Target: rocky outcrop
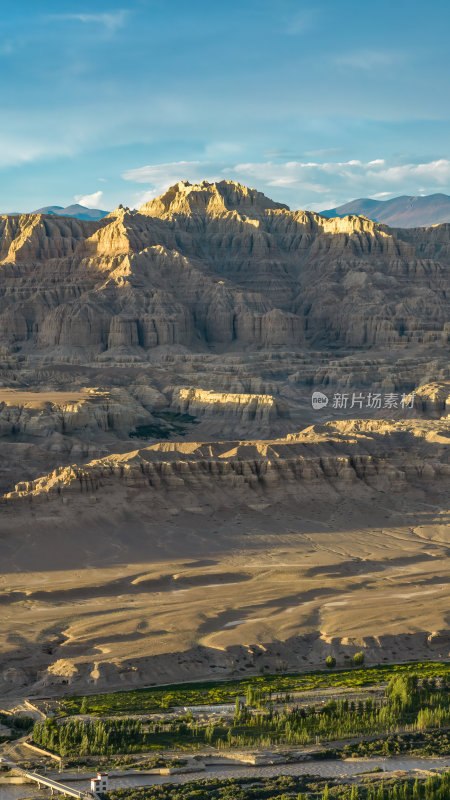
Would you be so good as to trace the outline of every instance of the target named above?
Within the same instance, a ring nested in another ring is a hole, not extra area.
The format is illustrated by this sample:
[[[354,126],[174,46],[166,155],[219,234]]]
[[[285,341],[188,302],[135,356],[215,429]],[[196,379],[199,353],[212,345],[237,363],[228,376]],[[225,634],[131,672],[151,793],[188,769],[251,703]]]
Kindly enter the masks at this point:
[[[3,496],[5,501],[16,501],[24,498],[42,500],[49,496],[98,492],[116,482],[125,486],[160,493],[193,491],[197,494],[211,491],[217,481],[232,494],[241,491],[263,495],[277,493],[297,493],[310,484],[323,483],[347,494],[359,482],[378,490],[401,491],[407,484],[434,481],[448,483],[450,472],[448,441],[450,429],[445,423],[421,422],[417,421],[392,423],[376,420],[351,420],[344,422],[314,426],[298,434],[291,434],[284,439],[256,442],[162,443],[121,455],[115,455],[81,466],[61,467],[43,478],[18,484],[14,491]]]
[[[196,417],[218,415],[224,418],[230,417],[236,417],[243,422],[252,421],[259,423],[266,423],[278,417],[288,416],[288,409],[286,404],[270,395],[262,395],[223,393],[191,387],[173,387],[172,392],[172,407],[179,412],[191,414]]]
[[[442,381],[423,385],[415,389],[414,394],[414,404],[415,408],[428,416],[441,417],[445,416],[450,417],[450,381]]]
[[[0,436],[48,437],[54,432],[66,434],[83,431],[115,431],[127,434],[137,426],[147,423],[153,419],[149,408],[162,408],[166,399],[155,390],[143,387],[135,393],[142,398],[142,404],[125,389],[114,388],[108,391],[92,388],[77,392],[17,392],[0,389]]]
[[[78,248],[82,250],[85,241],[98,227],[98,223],[82,222],[73,218],[57,218],[36,213],[37,214],[24,214],[17,216],[0,216],[0,263],[19,263],[41,261],[57,258],[63,258],[73,255]]]
[[[194,185],[179,183],[135,212],[121,207],[97,223],[39,214],[0,218],[0,257],[2,276],[0,291],[0,343],[35,352],[60,359],[81,351],[90,361],[107,352],[129,351],[145,359],[155,347],[199,349],[220,346],[224,348],[338,346],[352,347],[446,345],[449,339],[448,273],[450,262],[450,224],[427,229],[395,230],[355,215],[330,220],[311,212],[293,211],[252,189],[226,181]]]
[[[261,193],[254,189],[250,189],[238,183],[224,180],[218,183],[210,183],[206,181],[193,185],[186,181],[180,182],[169,189],[164,195],[148,202],[141,207],[141,212],[150,216],[161,217],[167,215],[200,215],[209,214],[214,216],[234,211],[247,216],[257,216],[270,209],[280,209],[289,210],[288,206],[271,200]]]

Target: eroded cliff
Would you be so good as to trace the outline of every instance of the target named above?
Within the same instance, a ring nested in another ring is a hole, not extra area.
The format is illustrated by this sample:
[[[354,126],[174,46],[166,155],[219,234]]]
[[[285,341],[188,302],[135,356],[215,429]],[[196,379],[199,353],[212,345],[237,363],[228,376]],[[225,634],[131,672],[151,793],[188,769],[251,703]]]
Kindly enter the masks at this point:
[[[142,357],[155,346],[176,345],[193,349],[212,346],[304,346],[308,343],[359,346],[448,341],[448,298],[445,291],[450,259],[450,225],[400,231],[354,216],[329,220],[311,212],[293,211],[254,190],[226,181],[215,184],[178,184],[136,212],[120,207],[98,223],[35,215],[3,217],[0,225],[2,273],[0,308],[0,335],[4,343],[38,351],[60,348],[57,357],[84,349],[90,357],[119,348],[134,349]]]

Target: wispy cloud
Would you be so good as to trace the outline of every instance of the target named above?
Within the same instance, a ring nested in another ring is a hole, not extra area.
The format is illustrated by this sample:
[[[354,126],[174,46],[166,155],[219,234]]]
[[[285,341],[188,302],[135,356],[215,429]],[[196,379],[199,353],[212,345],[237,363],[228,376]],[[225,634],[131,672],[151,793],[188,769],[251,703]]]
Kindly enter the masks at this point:
[[[129,12],[125,9],[121,9],[113,12],[93,13],[65,13],[52,15],[52,19],[61,20],[71,20],[80,22],[86,24],[100,25],[109,33],[113,33],[124,25],[127,16]]]
[[[305,155],[310,157],[319,156],[329,156],[341,152],[342,148],[336,147],[330,148],[322,148],[322,149],[306,151]]]
[[[298,153],[291,152],[290,150],[283,148],[274,148],[265,151],[263,155],[266,159],[270,160],[274,159],[283,161],[284,160],[294,160],[298,157]]]
[[[207,171],[211,163],[199,161],[179,161],[154,165],[149,165],[129,170],[121,176],[124,180],[142,183],[149,183],[155,186],[165,183],[169,180],[175,179],[179,180],[188,179],[188,174],[199,174],[205,167]]]
[[[37,136],[34,138],[29,138],[13,132],[6,131],[5,133],[0,134],[0,168],[18,166],[35,162],[50,157],[70,156],[74,153],[71,143],[61,140],[56,143],[50,140],[46,141],[44,137]]]
[[[397,51],[380,50],[372,49],[357,49],[357,50],[341,54],[334,58],[334,62],[337,66],[347,68],[360,70],[369,72],[375,70],[394,66],[404,59],[404,55]]]
[[[283,16],[283,32],[289,35],[295,36],[304,34],[312,28],[316,24],[317,16],[316,12],[312,9],[305,9],[294,12],[290,15]]]
[[[103,195],[103,191],[100,190],[91,194],[81,195],[76,195],[74,199],[79,204],[89,208],[98,208],[101,201]]]
[[[149,185],[148,189],[137,197],[136,205],[156,196],[181,179],[195,183],[205,179],[209,181],[231,179],[253,186],[297,207],[323,208],[331,204],[331,199],[341,202],[362,196],[382,197],[398,193],[416,194],[423,191],[427,193],[450,188],[450,161],[445,159],[416,164],[388,164],[385,159],[377,158],[364,162],[356,159],[338,162],[326,161],[245,162],[227,166],[224,162],[198,161],[182,161],[147,166],[127,171],[121,176],[127,181]]]
[[[0,56],[7,56],[11,55],[15,53],[16,47],[13,41],[9,39],[6,39],[0,42]]]

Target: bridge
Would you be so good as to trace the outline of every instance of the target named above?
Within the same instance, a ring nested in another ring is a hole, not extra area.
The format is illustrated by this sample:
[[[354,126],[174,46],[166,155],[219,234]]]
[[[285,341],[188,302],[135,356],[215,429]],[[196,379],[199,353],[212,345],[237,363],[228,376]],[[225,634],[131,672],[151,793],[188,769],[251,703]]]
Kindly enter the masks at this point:
[[[0,757],[0,762],[12,768],[20,775],[31,781],[38,783],[39,787],[43,786],[47,787],[51,790],[51,794],[58,793],[71,797],[78,798],[78,800],[93,800],[93,798],[97,798],[97,795],[87,791],[80,791],[67,786],[40,774],[22,769],[13,762],[4,757]]]

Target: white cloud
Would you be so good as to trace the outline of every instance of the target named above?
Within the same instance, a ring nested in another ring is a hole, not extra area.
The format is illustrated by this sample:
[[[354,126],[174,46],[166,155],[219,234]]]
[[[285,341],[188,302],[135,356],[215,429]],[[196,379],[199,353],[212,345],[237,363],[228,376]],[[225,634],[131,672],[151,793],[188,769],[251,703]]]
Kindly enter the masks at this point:
[[[450,184],[450,161],[445,159],[438,160],[421,164],[409,164],[389,167],[377,173],[379,177],[388,182],[399,183],[406,180],[419,179],[421,184],[425,180],[434,184],[438,184],[443,186]]]
[[[383,187],[386,183],[397,184],[399,188],[403,186],[413,186],[417,192],[417,185],[423,185],[425,178],[430,186],[450,184],[450,161],[445,159],[421,164],[409,164],[388,166],[384,159],[375,159],[365,163],[358,160],[350,160],[346,162],[302,162],[294,161],[281,164],[270,162],[237,164],[233,169],[233,173],[259,180],[270,185],[279,185],[296,184],[300,187],[307,183],[314,186],[314,191],[320,192],[336,185],[336,181],[345,182],[349,188],[357,186],[367,186],[371,195],[378,189],[386,191]],[[323,179],[327,181],[326,187]]]
[[[113,33],[124,25],[126,17],[129,12],[123,8],[114,12],[92,13],[68,13],[52,15],[52,19],[63,20],[72,20],[87,24],[96,24],[104,27],[107,32]]]
[[[79,204],[89,208],[98,208],[103,194],[104,193],[100,190],[94,193],[85,195],[76,195],[74,199]]]
[[[428,194],[450,188],[450,161],[445,159],[416,164],[388,164],[384,159],[376,158],[365,162],[355,159],[344,161],[307,162],[292,160],[279,163],[271,161],[237,163],[228,166],[225,161],[182,161],[147,166],[127,171],[122,176],[125,180],[149,185],[145,192],[136,197],[136,206],[159,195],[172,185],[181,180],[189,180],[192,184],[205,180],[211,181],[230,179],[255,187],[278,200],[288,202],[292,207],[325,208],[359,197],[372,197],[379,198],[397,194],[418,194],[421,190]]]

